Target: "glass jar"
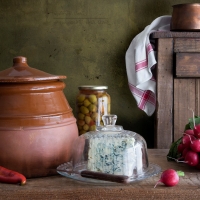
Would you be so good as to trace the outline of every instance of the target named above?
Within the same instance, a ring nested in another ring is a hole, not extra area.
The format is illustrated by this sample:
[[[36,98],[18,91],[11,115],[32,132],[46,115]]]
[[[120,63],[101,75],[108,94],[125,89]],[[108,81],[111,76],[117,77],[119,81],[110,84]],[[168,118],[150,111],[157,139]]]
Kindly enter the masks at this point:
[[[110,114],[110,110],[111,100],[110,96],[105,90],[109,88],[106,86],[82,85],[84,86],[79,86],[79,94],[77,95],[76,102],[76,110],[77,124],[79,131],[79,135],[83,134],[89,131],[93,131],[97,129],[95,127],[103,125],[102,116],[105,115]]]

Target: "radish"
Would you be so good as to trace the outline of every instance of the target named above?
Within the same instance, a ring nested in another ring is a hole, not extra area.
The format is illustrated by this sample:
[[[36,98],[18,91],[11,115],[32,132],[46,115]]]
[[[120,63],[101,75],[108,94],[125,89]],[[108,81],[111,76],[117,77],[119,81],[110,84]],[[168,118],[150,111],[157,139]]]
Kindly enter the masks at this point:
[[[200,138],[200,124],[196,125],[195,122],[194,111],[192,110],[193,115],[193,119],[194,129],[193,127],[194,135],[195,137]]]
[[[187,153],[190,149],[191,148],[187,147],[183,149],[182,148],[181,157],[177,158],[178,159],[172,158],[170,159],[172,159],[176,161],[176,162],[180,162],[178,161],[183,162]]]
[[[157,185],[157,184],[161,182],[165,184],[165,185],[170,187],[173,186],[177,185],[179,181],[179,175],[175,170],[171,169],[168,169],[164,171],[163,172],[161,175],[161,176],[160,180],[158,180],[154,187],[154,189]]]
[[[194,135],[194,131],[192,129],[188,129],[184,131],[184,133],[190,135]]]
[[[194,125],[194,129],[193,129],[195,137],[200,138],[200,124],[196,125]]]
[[[186,161],[184,162],[191,166],[195,166],[198,165],[200,158],[199,160],[199,156],[198,153],[194,152],[190,150],[186,153],[185,157],[184,161]]]
[[[185,134],[182,139],[182,143],[185,148],[190,147],[190,145],[192,142],[192,141],[196,139],[193,135],[187,135]]]
[[[180,162],[185,163],[191,166],[197,166],[199,163],[200,159],[198,153],[195,152],[191,150],[186,148],[187,149],[184,149],[182,157],[181,157],[177,159],[173,158],[168,156],[168,158],[175,160],[176,162]],[[185,158],[184,159],[184,160],[181,159]]]
[[[193,141],[192,142],[190,145],[191,150],[193,150],[195,152],[200,152],[200,139],[197,139]]]
[[[183,151],[185,147],[184,146],[182,143],[180,143],[177,148],[178,153],[182,154]]]
[[[185,148],[182,153],[182,156],[184,159],[187,153],[190,149],[191,148]]]

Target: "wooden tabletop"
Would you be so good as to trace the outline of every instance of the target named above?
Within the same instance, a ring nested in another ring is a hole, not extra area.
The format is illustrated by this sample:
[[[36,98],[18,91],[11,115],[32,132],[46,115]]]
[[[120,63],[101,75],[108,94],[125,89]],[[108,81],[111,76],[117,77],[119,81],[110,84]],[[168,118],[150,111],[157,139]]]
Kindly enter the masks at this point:
[[[170,162],[166,161],[166,156],[169,150],[161,149],[148,149],[148,155],[150,163],[158,164],[162,169],[162,171],[169,168],[172,168],[176,170],[180,170],[185,172],[185,176],[180,178],[179,184],[173,187],[167,187],[162,184],[158,184],[156,188],[154,188],[155,183],[159,180],[160,174],[153,177],[151,177],[139,182],[129,184],[105,185],[95,185],[88,183],[80,182],[58,175],[49,177],[28,179],[27,184],[23,186],[7,184],[0,183],[0,199],[27,199],[25,200],[34,199],[73,199],[71,200],[80,199],[94,200],[101,199],[110,200],[123,199],[127,200],[132,199],[166,199],[191,199],[200,199],[200,171],[197,170],[182,163]]]

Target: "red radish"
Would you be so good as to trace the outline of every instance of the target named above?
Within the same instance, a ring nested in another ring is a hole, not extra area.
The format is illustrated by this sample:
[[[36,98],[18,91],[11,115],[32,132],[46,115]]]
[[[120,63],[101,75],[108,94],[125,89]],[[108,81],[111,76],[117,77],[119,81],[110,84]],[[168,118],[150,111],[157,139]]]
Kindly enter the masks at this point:
[[[194,152],[190,150],[186,153],[185,157],[184,161],[186,161],[184,162],[191,166],[196,166],[199,162],[200,161],[198,153]]]
[[[177,162],[180,162],[185,163],[191,166],[197,166],[200,162],[200,158],[198,154],[198,153],[195,152],[188,148],[184,149],[184,150],[182,155],[183,156],[177,159],[167,156],[168,158],[173,159]],[[184,159],[184,160],[181,159],[185,158]]]
[[[190,147],[190,145],[192,142],[192,141],[196,139],[194,136],[190,135],[184,135],[182,139],[182,143],[185,148]]]
[[[195,137],[200,138],[200,124],[196,125],[195,125],[193,130],[194,132]]]
[[[161,175],[161,177],[159,181],[157,181],[156,186],[155,184],[154,189],[160,181],[161,182],[165,184],[165,185],[170,187],[173,186],[177,185],[179,181],[179,176],[177,172],[175,170],[171,169],[168,169],[164,171],[163,172]]]
[[[186,162],[184,161],[185,157],[185,156],[190,149],[191,148],[186,147],[186,148],[183,147],[182,152],[178,152],[181,153],[181,157],[180,157],[176,159],[168,156],[168,158],[170,158],[176,161],[177,162]],[[177,146],[179,147],[177,148],[182,148],[182,147]],[[179,143],[179,145],[180,145],[180,144]]]
[[[193,150],[195,152],[200,152],[200,139],[197,139],[193,141],[192,142],[190,145],[191,150]]]
[[[180,143],[177,148],[178,153],[181,153],[181,155],[185,147],[184,146],[182,143]]]
[[[194,129],[193,127],[194,135],[195,137],[200,138],[200,124],[196,125],[195,122],[194,111],[192,110],[193,115],[193,119]]]
[[[184,131],[184,133],[190,135],[194,135],[194,131],[192,129],[188,129]]]
[[[187,153],[190,149],[191,148],[185,148],[182,153],[182,156],[184,159]]]

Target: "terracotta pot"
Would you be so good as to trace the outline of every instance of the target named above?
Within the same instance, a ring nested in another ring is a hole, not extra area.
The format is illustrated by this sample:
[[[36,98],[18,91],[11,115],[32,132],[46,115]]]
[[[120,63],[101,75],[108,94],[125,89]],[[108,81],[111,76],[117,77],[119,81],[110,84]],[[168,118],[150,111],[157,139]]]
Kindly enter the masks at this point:
[[[75,118],[63,92],[65,85],[61,80],[66,78],[66,76],[55,76],[33,68],[28,66],[25,57],[17,57],[13,59],[13,67],[12,67],[0,72],[0,155],[0,165],[24,174],[27,178],[53,175],[57,173],[56,170],[57,166],[70,160],[71,156],[72,143],[78,136],[78,131]]]
[[[172,18],[171,23],[171,30],[174,31],[199,31],[200,29],[200,4],[198,3],[187,3],[185,4],[178,4],[173,6]]]

